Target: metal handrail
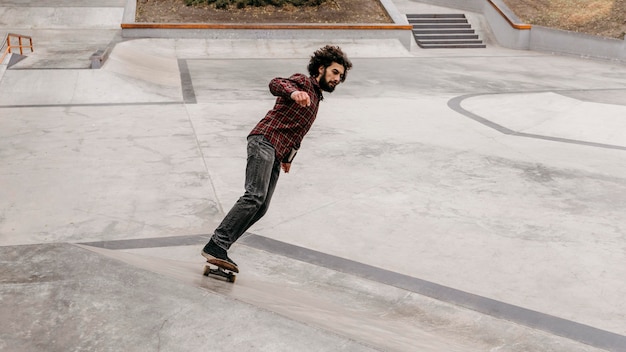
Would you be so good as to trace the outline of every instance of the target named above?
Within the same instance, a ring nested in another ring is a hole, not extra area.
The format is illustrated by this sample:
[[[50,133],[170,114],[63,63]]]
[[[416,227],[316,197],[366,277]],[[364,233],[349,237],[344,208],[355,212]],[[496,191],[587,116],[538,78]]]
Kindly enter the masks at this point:
[[[19,48],[20,55],[23,55],[24,48],[29,48],[31,52],[34,52],[33,43],[31,36],[19,35],[21,34],[8,33],[2,46],[2,48],[6,48],[0,59],[0,63],[3,62],[7,54],[12,53],[12,49]],[[11,45],[11,38],[13,37],[18,39],[18,45]],[[22,41],[24,39],[28,40],[29,44],[25,46]]]

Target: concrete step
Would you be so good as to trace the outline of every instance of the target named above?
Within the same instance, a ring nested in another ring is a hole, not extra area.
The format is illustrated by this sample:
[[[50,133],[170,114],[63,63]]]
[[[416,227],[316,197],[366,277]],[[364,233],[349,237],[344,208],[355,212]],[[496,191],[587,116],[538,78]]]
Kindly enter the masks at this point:
[[[423,48],[485,48],[486,46],[472,28],[464,14],[406,14],[407,19],[413,28],[412,32],[418,45]]]
[[[457,18],[465,18],[467,17],[463,14],[406,14],[407,18]]]
[[[409,19],[409,22],[412,23],[433,24],[442,23],[459,23],[457,24],[467,23],[467,19]]]
[[[413,28],[416,29],[467,29],[471,28],[471,24],[434,24],[436,25],[430,24],[425,25],[423,24],[413,24]]]
[[[432,29],[413,29],[413,31],[414,35],[423,34],[473,34],[476,32],[472,29],[460,29],[454,30]]]
[[[448,49],[459,48],[486,48],[486,44],[436,44],[418,43],[418,44],[421,48],[428,49],[440,49],[444,48]]]
[[[422,41],[423,40],[443,40],[441,39],[454,40],[462,39],[466,40],[479,39],[479,35],[457,35],[451,34],[449,35],[415,35],[416,40]]]
[[[482,40],[476,39],[474,40],[420,40],[420,44],[426,45],[437,44],[446,44],[455,45],[464,44],[479,45],[483,45],[483,44]]]

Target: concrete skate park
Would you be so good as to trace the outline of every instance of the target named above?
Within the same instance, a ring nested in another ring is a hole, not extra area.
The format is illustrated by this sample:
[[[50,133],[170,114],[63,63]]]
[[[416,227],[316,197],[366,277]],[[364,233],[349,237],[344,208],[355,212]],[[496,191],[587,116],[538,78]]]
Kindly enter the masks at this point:
[[[34,51],[8,57],[0,68],[0,334],[0,351],[626,351],[626,65],[622,57],[600,58],[528,48],[505,46],[490,15],[474,9],[436,6],[433,1],[394,0],[388,4],[400,13],[465,13],[488,47],[479,49],[422,49],[414,43],[381,36],[303,33],[303,37],[200,38],[196,34],[156,38],[125,37],[121,26],[127,13],[127,1],[0,1],[1,31],[32,37]],[[229,253],[241,269],[235,284],[203,276],[202,246],[243,191],[247,133],[275,102],[266,86],[271,78],[305,71],[311,52],[328,43],[341,46],[355,64],[344,83],[325,98],[289,174],[281,174],[269,213],[234,245]],[[101,68],[91,69],[94,52],[105,52]]]

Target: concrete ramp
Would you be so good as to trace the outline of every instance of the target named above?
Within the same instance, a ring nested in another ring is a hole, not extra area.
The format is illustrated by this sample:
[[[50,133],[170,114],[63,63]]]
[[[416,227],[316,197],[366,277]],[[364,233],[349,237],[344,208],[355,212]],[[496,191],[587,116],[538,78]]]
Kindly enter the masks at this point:
[[[106,351],[110,350],[141,351],[260,351],[371,351],[369,347],[338,335],[312,327],[211,291],[184,284],[167,276],[153,273],[69,244],[52,244],[35,246],[0,247],[2,274],[0,281],[0,303],[3,317],[21,317],[0,325],[0,351]],[[172,265],[163,262],[161,266]]]
[[[147,82],[159,85],[168,86],[176,86],[180,87],[180,76],[178,62],[175,56],[168,56],[169,53],[152,53],[142,49],[140,46],[135,46],[133,42],[125,42],[117,45],[113,50],[102,68],[109,72],[113,72]]]
[[[28,58],[17,64],[14,68],[64,68],[89,68],[91,64],[90,57],[95,51],[105,49],[118,40],[121,32],[120,25],[122,21],[126,0],[86,1],[81,2],[54,0],[49,1],[37,0],[29,0],[21,1],[11,0],[0,3],[0,23],[4,31],[31,36],[33,40],[35,51],[27,54]]]
[[[117,104],[147,102],[154,103],[177,103],[183,101],[181,82],[177,59],[170,57],[152,55],[130,46],[121,45],[114,49],[102,69],[98,70],[71,69],[59,70],[39,70],[22,67],[18,70],[8,70],[0,84],[0,91],[4,92],[0,98],[0,104],[24,106],[79,104]],[[17,64],[18,67],[32,58],[29,58]]]
[[[200,245],[189,246],[112,250],[86,246],[84,248],[176,281],[185,285],[197,287],[214,294],[222,295],[240,302],[245,302],[262,311],[270,311],[289,319],[339,335],[363,345],[386,351],[482,351],[498,349],[504,351],[552,350],[567,345],[569,351],[589,351],[594,350],[572,341],[428,298],[412,292],[285,257],[244,245],[234,246],[233,252],[241,269],[235,284],[202,276],[204,262],[199,253]],[[302,346],[311,346],[308,338],[301,341]],[[499,336],[499,341],[494,341],[493,336]]]
[[[90,56],[99,50],[104,50],[118,41],[119,30],[115,29],[100,29],[87,28],[83,29],[12,29],[11,31],[15,33],[32,37],[33,41],[34,52],[26,51],[25,54],[27,58],[21,61],[12,67],[16,69],[88,69],[91,65]]]

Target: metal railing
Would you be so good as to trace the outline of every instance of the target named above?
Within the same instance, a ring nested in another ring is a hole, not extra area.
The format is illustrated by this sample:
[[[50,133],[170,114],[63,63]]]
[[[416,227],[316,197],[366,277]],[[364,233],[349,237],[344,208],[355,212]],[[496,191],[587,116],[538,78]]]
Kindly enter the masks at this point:
[[[4,62],[5,58],[8,54],[14,52],[11,50],[18,48],[20,55],[23,55],[24,49],[28,49],[32,52],[34,51],[33,46],[32,38],[30,36],[20,35],[21,34],[8,33],[0,49],[0,52],[3,52],[0,59],[0,63]],[[17,45],[12,45],[11,38],[17,39],[18,43]],[[26,46],[23,42],[24,39],[28,41],[28,43]]]

